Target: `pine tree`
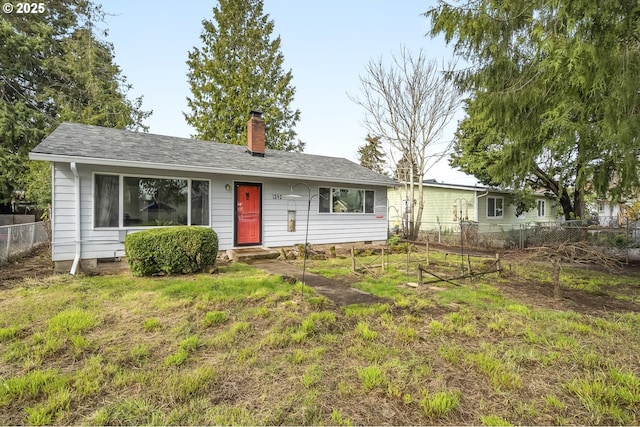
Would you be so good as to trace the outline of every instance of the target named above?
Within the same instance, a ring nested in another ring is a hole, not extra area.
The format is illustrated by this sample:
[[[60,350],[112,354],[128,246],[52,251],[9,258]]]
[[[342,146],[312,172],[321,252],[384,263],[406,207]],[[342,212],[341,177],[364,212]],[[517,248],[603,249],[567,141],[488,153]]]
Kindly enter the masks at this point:
[[[553,194],[561,205],[566,219],[585,217],[585,193],[595,190],[599,194],[610,193],[614,198],[630,194],[639,187],[640,127],[640,52],[638,48],[640,5],[636,0],[605,1],[567,0],[533,2],[490,0],[474,0],[458,6],[443,2],[425,14],[432,22],[431,36],[442,35],[470,65],[456,76],[461,89],[469,95],[465,108],[467,116],[459,125],[452,164],[475,176],[483,183],[515,189],[545,190]]]
[[[144,119],[150,116],[151,112],[141,110],[142,96],[132,101],[127,98],[127,91],[131,88],[115,62],[112,44],[98,39],[93,33],[91,24],[77,29],[68,37],[62,41],[62,54],[49,59],[48,68],[64,70],[64,79],[69,81],[64,90],[49,89],[49,95],[55,101],[59,120],[123,129],[148,131],[148,126],[143,124]]]
[[[190,112],[185,114],[186,122],[196,129],[195,138],[239,145],[246,144],[246,124],[251,110],[262,111],[266,126],[266,143],[268,148],[291,151],[302,151],[305,145],[300,141],[295,142],[296,134],[294,128],[300,117],[299,110],[292,111],[290,106],[296,90],[291,85],[292,71],[284,72],[282,68],[284,59],[280,49],[281,42],[279,37],[272,39],[271,35],[274,29],[274,22],[264,13],[262,0],[219,0],[219,6],[213,9],[213,20],[203,20],[203,30],[200,36],[203,46],[189,52],[187,63],[189,67],[188,78],[193,96],[187,98]]]
[[[423,174],[420,172],[416,162],[415,161],[411,162],[408,157],[407,153],[404,153],[396,165],[394,178],[398,180],[404,182],[409,182],[411,175],[411,164],[413,168],[413,176],[416,180],[422,177]]]
[[[113,47],[99,39],[93,29],[95,23],[102,21],[104,15],[100,7],[86,0],[59,0],[46,3],[45,14],[5,14],[0,21],[0,79],[0,203],[9,201],[16,190],[27,190],[27,197],[41,204],[48,203],[50,196],[48,164],[44,162],[30,165],[27,153],[64,120],[112,127],[147,130],[142,121],[151,114],[141,109],[142,98],[130,101],[126,95],[129,87],[114,62]]]
[[[384,153],[381,146],[381,136],[372,137],[370,134],[365,138],[366,144],[358,148],[359,161],[362,166],[381,174],[385,174],[384,168],[385,166]]]

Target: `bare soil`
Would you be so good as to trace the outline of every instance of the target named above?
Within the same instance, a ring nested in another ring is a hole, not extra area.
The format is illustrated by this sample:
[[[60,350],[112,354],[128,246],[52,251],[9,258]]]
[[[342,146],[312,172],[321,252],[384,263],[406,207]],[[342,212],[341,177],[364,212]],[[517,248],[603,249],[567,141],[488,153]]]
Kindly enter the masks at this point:
[[[613,286],[601,294],[596,294],[580,289],[574,289],[563,286],[561,290],[561,298],[555,298],[552,283],[543,283],[519,278],[514,274],[506,273],[508,279],[495,284],[507,298],[513,298],[533,307],[541,307],[560,310],[571,310],[583,314],[595,315],[608,312],[640,312],[640,303],[626,300],[626,298],[638,300],[638,287],[622,286]]]
[[[338,306],[342,306],[354,304],[370,304],[383,302],[383,299],[349,286],[346,282],[327,278],[317,274],[305,272],[304,281],[306,285],[312,287],[320,294],[328,298]],[[251,263],[253,266],[274,274],[278,274],[284,277],[289,277],[295,280],[303,280],[302,270],[298,267],[288,263],[276,260],[262,260]]]
[[[47,277],[54,274],[53,264],[51,260],[51,254],[49,245],[43,245],[31,253],[20,257],[0,266],[0,289],[13,287],[17,283],[21,283],[26,279],[37,279]]]
[[[609,312],[640,312],[640,303],[633,301],[640,301],[640,286],[616,285],[607,287],[601,294],[591,293],[587,291],[563,286],[561,290],[561,298],[555,298],[552,284],[526,279],[510,272],[506,271],[501,274],[506,280],[495,281],[493,284],[498,287],[506,297],[513,298],[533,307],[541,307],[562,310],[571,310],[583,314],[595,314]],[[503,263],[503,269],[508,269],[510,264],[523,264],[536,262],[523,258],[520,252],[516,251],[501,252],[500,257]],[[614,273],[632,277],[637,277],[640,285],[640,263],[621,264],[622,272]],[[478,249],[465,249],[464,253],[472,256],[487,257],[493,258],[498,251]],[[430,250],[436,250],[451,254],[460,254],[460,247],[455,247],[430,243]],[[568,267],[601,272],[606,271],[599,265],[565,265]],[[425,247],[424,243],[418,244]]]

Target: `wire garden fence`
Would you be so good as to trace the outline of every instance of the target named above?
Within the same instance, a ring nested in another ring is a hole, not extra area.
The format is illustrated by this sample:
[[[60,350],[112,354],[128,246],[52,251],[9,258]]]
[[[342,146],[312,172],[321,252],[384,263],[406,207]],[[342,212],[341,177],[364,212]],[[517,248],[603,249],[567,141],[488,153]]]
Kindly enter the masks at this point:
[[[0,226],[0,265],[6,263],[10,260],[30,252],[41,245],[48,243],[49,239],[46,227],[44,222],[33,222],[30,223]]]
[[[598,221],[579,221],[539,222],[515,224],[479,224],[475,222],[444,223],[424,224],[422,228],[427,231],[423,234],[423,238],[428,238],[430,242],[444,243],[453,246],[461,246],[482,249],[521,249],[545,246],[554,246],[564,243],[585,243],[597,247],[610,254],[635,260],[640,260],[640,223],[612,217],[613,218],[602,218]]]

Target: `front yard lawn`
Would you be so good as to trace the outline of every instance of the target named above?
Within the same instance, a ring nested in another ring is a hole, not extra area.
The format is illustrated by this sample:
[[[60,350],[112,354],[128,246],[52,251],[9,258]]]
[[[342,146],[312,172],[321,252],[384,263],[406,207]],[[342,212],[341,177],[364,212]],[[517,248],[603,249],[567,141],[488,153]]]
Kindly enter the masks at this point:
[[[640,420],[640,324],[637,275],[613,275],[566,268],[563,274],[564,299],[555,300],[545,267],[513,263],[501,277],[495,274],[455,285],[444,283],[414,288],[404,286],[408,278],[401,254],[392,256],[385,273],[348,277],[349,260],[309,261],[309,271],[324,272],[386,298],[384,304],[336,307],[306,286],[301,300],[300,284],[293,285],[244,264],[221,266],[219,274],[137,279],[129,275],[85,277],[54,276],[12,282],[11,287],[0,287],[0,424],[185,425],[407,425],[638,424]],[[460,260],[437,255],[430,260],[442,274],[453,273]]]

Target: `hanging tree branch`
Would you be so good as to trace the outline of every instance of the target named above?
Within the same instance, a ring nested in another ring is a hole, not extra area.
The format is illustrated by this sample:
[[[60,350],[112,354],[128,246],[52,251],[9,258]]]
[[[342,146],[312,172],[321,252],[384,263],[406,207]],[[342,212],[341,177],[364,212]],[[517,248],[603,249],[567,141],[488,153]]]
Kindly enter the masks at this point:
[[[562,243],[557,246],[545,246],[526,248],[524,258],[526,260],[536,260],[550,263],[553,267],[554,298],[561,299],[560,276],[563,265],[571,265],[598,266],[610,273],[618,272],[622,271],[622,264],[620,260],[612,256],[606,254],[596,248],[584,242],[577,242],[575,243],[568,242]]]

